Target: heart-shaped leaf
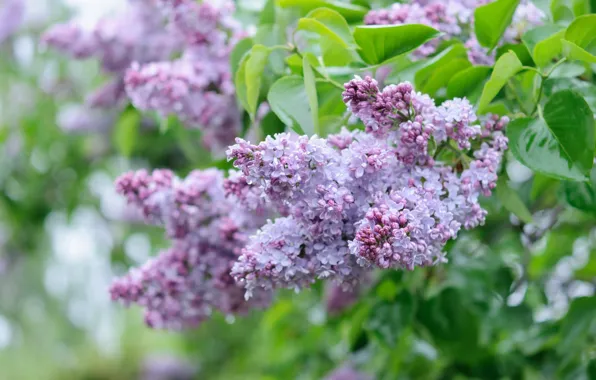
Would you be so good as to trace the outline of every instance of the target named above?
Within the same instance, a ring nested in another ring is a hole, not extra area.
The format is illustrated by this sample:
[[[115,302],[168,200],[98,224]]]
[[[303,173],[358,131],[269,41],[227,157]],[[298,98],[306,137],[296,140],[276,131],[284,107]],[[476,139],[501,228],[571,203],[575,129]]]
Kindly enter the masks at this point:
[[[489,80],[484,87],[479,103],[478,112],[480,113],[484,113],[489,104],[513,75],[517,74],[521,70],[523,66],[516,54],[512,52],[509,52],[502,55],[495,64],[493,71]]]
[[[304,84],[311,112],[314,133],[320,136],[318,110],[318,102],[316,85],[314,72],[306,54],[303,58],[303,72]]]
[[[494,48],[501,38],[506,29],[511,23],[514,14],[520,0],[498,0],[476,8],[474,15],[474,28],[477,39],[481,45],[490,49]]]
[[[485,66],[473,66],[457,73],[449,81],[447,89],[447,98],[462,97],[466,97],[471,100],[479,96],[479,91],[482,87],[484,82],[488,77],[491,71],[491,67]]]
[[[561,53],[561,40],[564,36],[565,32],[563,26],[552,24],[546,24],[530,30],[522,36],[522,40],[530,52],[534,61],[539,67],[543,67],[552,62],[552,59]]]
[[[511,151],[522,164],[534,170],[556,178],[583,181],[593,165],[594,151],[594,120],[592,112],[582,96],[571,90],[563,90],[552,95],[545,106],[544,118],[523,118],[515,120],[508,125],[508,134]]]
[[[342,1],[334,0],[277,0],[278,5],[283,8],[297,8],[304,15],[313,10],[319,8],[326,7],[338,12],[347,20],[351,22],[357,21],[361,21],[368,12],[368,8]]]
[[[497,185],[496,192],[497,197],[501,203],[507,210],[515,215],[522,221],[526,223],[532,223],[532,215],[522,200],[519,196],[517,192],[510,188],[505,177],[501,177],[498,181]]]
[[[360,49],[360,54],[364,61],[370,64],[376,65],[415,49],[430,40],[440,35],[440,32],[435,29],[425,25],[417,24],[410,24],[406,25],[383,25],[359,26],[354,29],[354,37]]]
[[[313,116],[303,78],[299,76],[289,76],[278,79],[271,87],[268,96],[268,101],[273,112],[287,125],[294,129],[297,133],[302,134],[313,135],[315,131],[315,127],[313,123]]]

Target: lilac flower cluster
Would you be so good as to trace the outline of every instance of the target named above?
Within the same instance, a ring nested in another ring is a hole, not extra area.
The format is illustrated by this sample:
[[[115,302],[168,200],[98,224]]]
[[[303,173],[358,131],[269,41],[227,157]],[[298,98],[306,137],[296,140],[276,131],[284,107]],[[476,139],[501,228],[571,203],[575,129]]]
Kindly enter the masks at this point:
[[[13,33],[15,33],[22,23],[25,15],[25,0],[4,0],[0,6],[0,44],[7,40]]]
[[[127,11],[114,17],[101,20],[93,30],[85,30],[71,22],[55,26],[45,33],[43,40],[49,45],[75,59],[97,58],[105,72],[112,75],[113,79],[87,97],[86,105],[90,108],[113,108],[122,105],[127,95],[136,108],[145,111],[155,111],[162,116],[177,115],[187,127],[202,129],[204,145],[214,152],[221,152],[231,142],[241,129],[241,114],[237,108],[229,65],[229,55],[236,42],[243,36],[239,25],[231,16],[234,10],[233,3],[226,3],[218,7],[208,2],[198,3],[193,0],[130,0]],[[172,60],[173,55],[180,55],[177,59]]]
[[[169,170],[156,170],[152,173],[142,170],[124,174],[116,182],[117,191],[128,199],[129,203],[141,209],[147,222],[164,227],[173,241],[172,246],[140,268],[134,268],[126,276],[115,281],[111,288],[112,298],[127,304],[135,303],[145,308],[145,320],[148,325],[155,328],[179,329],[194,326],[210,316],[214,310],[229,314],[244,313],[253,307],[262,307],[269,303],[269,293],[263,291],[257,292],[253,300],[245,301],[243,288],[236,284],[229,273],[247,239],[256,229],[264,224],[265,213],[260,211],[254,212],[239,206],[234,196],[226,197],[223,172],[213,169],[203,171],[193,171],[184,179],[178,178]]]
[[[135,63],[127,72],[125,78],[126,90],[133,104],[139,109],[156,111],[163,116],[176,115],[188,126],[202,129],[204,145],[214,151],[222,151],[240,131],[241,122],[234,95],[234,89],[228,62],[230,53],[235,44],[242,35],[239,25],[231,16],[234,10],[233,3],[227,2],[218,8],[209,2],[198,3],[192,0],[159,0],[161,8],[169,17],[170,25],[184,38],[184,50],[181,58],[172,61],[167,59],[144,64]]]
[[[423,58],[433,54],[441,41],[454,38],[462,40],[467,48],[470,61],[475,64],[494,64],[494,55],[479,44],[473,33],[473,14],[476,7],[486,4],[489,0],[450,0],[446,1],[430,0],[415,0],[407,4],[397,3],[386,9],[372,10],[365,17],[365,24],[373,25],[426,24],[444,33],[441,38],[430,41],[419,48],[413,53],[416,58]],[[518,7],[514,15],[512,24],[507,28],[502,43],[510,43],[519,42],[523,33],[531,28],[542,24],[546,18],[545,14],[530,1],[524,1]]]
[[[327,375],[323,380],[372,380],[373,377],[365,373],[358,371],[348,364],[346,364],[336,369]]]
[[[216,310],[226,313],[242,313],[253,307],[267,305],[272,290],[280,287],[301,290],[320,278],[330,278],[339,290],[357,292],[356,287],[364,283],[371,268],[412,269],[444,261],[443,247],[448,240],[455,238],[461,228],[470,229],[483,223],[487,212],[478,205],[480,196],[489,196],[497,181],[497,172],[507,140],[502,131],[509,119],[490,115],[480,123],[467,99],[454,99],[437,106],[431,98],[415,91],[409,82],[380,88],[374,79],[357,77],[345,85],[343,99],[349,110],[365,124],[367,130],[343,131],[325,138],[301,136],[291,133],[280,133],[256,145],[239,138],[226,152],[238,170],[231,172],[227,178],[218,170],[193,171],[182,180],[168,170],[142,171],[124,174],[116,183],[117,190],[142,212],[147,222],[164,227],[174,244],[156,258],[114,283],[111,290],[113,299],[141,305],[146,309],[146,321],[152,327],[178,329],[196,325]]]
[[[73,22],[54,25],[43,35],[42,40],[49,46],[74,59],[83,59],[94,58],[98,60],[103,70],[108,74],[112,76],[111,80],[88,96],[86,102],[88,107],[112,108],[121,104],[125,98],[124,76],[125,72],[133,62],[144,63],[166,59],[182,46],[182,40],[179,34],[171,28],[164,27],[164,19],[157,6],[143,0],[129,0],[128,8],[119,15],[101,19],[91,30],[87,30]]]
[[[232,270],[233,277],[246,288],[248,297],[257,290],[284,287],[298,290],[309,285],[318,278],[331,278],[348,288],[361,280],[368,267],[413,269],[417,266],[427,266],[444,260],[443,247],[448,240],[456,237],[461,228],[473,228],[483,223],[486,213],[478,203],[480,195],[489,196],[496,183],[498,166],[508,141],[501,131],[508,119],[489,117],[481,127],[469,102],[464,99],[455,99],[436,106],[431,98],[415,91],[409,83],[388,86],[381,90],[372,78],[356,78],[345,85],[343,98],[349,110],[365,123],[366,131],[343,131],[326,139],[283,133],[255,145],[241,139],[227,151],[228,157],[241,172],[247,186],[252,186],[250,195],[269,205],[284,217],[270,221],[248,240]],[[452,166],[438,160],[443,156],[441,150],[447,150],[455,156],[448,161]],[[439,147],[437,152],[430,151],[431,142]]]

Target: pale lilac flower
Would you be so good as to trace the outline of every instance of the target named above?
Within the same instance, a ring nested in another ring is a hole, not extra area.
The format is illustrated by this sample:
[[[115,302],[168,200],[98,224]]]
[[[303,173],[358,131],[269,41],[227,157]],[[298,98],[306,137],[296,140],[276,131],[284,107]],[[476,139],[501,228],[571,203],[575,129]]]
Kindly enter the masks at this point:
[[[336,369],[325,377],[324,380],[373,380],[373,377],[365,373],[356,370],[349,365],[345,365]]]
[[[250,191],[285,217],[271,221],[250,238],[232,272],[235,279],[246,288],[248,297],[259,288],[269,290],[282,287],[298,290],[308,286],[318,278],[329,278],[349,288],[359,282],[368,267],[412,269],[445,261],[443,248],[447,241],[455,238],[461,228],[472,228],[483,223],[486,213],[478,203],[480,196],[489,196],[496,184],[497,172],[507,141],[501,131],[508,119],[488,116],[482,129],[472,107],[466,99],[453,99],[437,107],[429,96],[415,92],[410,83],[403,83],[380,90],[375,81],[369,78],[357,78],[345,85],[344,100],[350,111],[364,119],[367,130],[350,132],[345,129],[325,140],[315,136],[310,138],[289,133],[279,134],[255,145],[241,139],[226,152],[241,174],[236,174],[231,192],[241,194],[246,186],[250,186]],[[439,144],[458,144],[464,156],[474,146],[480,146],[468,159],[451,167],[435,159],[428,150],[431,138]]]
[[[173,241],[172,246],[141,267],[132,269],[128,275],[115,281],[111,289],[112,298],[127,304],[138,304],[144,308],[146,323],[155,328],[180,329],[195,326],[216,311],[228,314],[243,314],[253,307],[263,307],[269,302],[270,294],[258,288],[254,293],[254,297],[249,301],[244,300],[245,290],[235,282],[231,274],[231,269],[251,234],[265,222],[265,215],[247,210],[225,196],[223,172],[213,169],[202,171],[193,171],[183,180],[167,170],[157,170],[152,173],[143,170],[127,173],[120,177],[116,184],[117,191],[126,197],[130,203],[142,210],[147,222],[164,227],[168,235]]]
[[[19,28],[23,21],[25,14],[25,0],[4,0],[0,7],[0,45]]]

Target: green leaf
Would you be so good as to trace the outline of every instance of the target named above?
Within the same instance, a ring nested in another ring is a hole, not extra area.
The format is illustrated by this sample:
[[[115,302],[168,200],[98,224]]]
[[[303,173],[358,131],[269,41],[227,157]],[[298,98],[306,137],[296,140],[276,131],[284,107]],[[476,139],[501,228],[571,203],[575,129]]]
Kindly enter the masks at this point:
[[[263,137],[276,135],[275,134],[284,132],[285,128],[285,124],[277,117],[275,113],[270,112],[261,120],[260,124],[262,133],[261,134]]]
[[[528,66],[534,66],[534,62],[532,57],[527,47],[523,44],[506,43],[500,46],[496,49],[496,59],[500,58],[504,54],[510,51],[514,52],[523,65]]]
[[[560,181],[544,175],[537,173],[534,176],[530,196],[530,200],[535,201],[545,194],[550,191],[553,192],[558,188]]]
[[[128,157],[132,154],[136,143],[138,139],[138,133],[141,119],[141,115],[136,109],[129,108],[121,114],[115,126],[112,137],[114,145],[115,145],[121,155]]]
[[[253,45],[253,40],[250,38],[244,38],[237,43],[234,48],[230,54],[230,58],[231,72],[234,77],[238,70],[241,63],[242,59],[247,52],[250,51]]]
[[[549,76],[549,78],[574,78],[580,76],[585,73],[586,69],[584,65],[576,63],[568,62],[564,62],[556,67]]]
[[[555,22],[566,20],[572,20],[576,17],[590,12],[590,5],[588,1],[584,0],[553,0],[550,7],[551,13]]]
[[[302,134],[313,135],[315,132],[311,110],[303,78],[299,76],[288,76],[279,79],[272,85],[268,95],[268,101],[273,112],[287,125],[294,129],[297,133]]]
[[[440,35],[439,31],[425,25],[412,24],[407,25],[357,26],[354,31],[354,37],[360,49],[360,54],[364,61],[372,65],[380,64],[400,55],[415,49],[430,40]]]
[[[553,94],[545,105],[544,118],[525,118],[514,120],[508,127],[508,134],[511,151],[522,164],[536,171],[556,178],[583,181],[592,167],[594,154],[594,121],[592,112],[583,98],[572,90],[565,90]]]
[[[317,57],[321,57],[326,66],[344,66],[354,61],[355,55],[353,51],[343,39],[324,24],[313,18],[302,18],[298,21],[298,25],[294,34],[294,42],[302,54],[310,53]]]
[[[496,97],[499,92],[512,76],[516,74],[524,67],[514,52],[508,52],[500,57],[495,64],[493,71],[489,80],[484,87],[479,103],[478,110],[479,113],[483,113],[492,100]]]
[[[530,52],[535,63],[540,67],[544,67],[551,63],[553,59],[561,53],[561,40],[564,36],[565,32],[563,26],[552,24],[547,24],[530,30],[522,36],[522,40]]]
[[[436,87],[432,82],[437,79],[441,82],[438,88],[442,88],[445,84],[445,78],[441,78],[437,73],[443,71],[446,75],[453,69],[457,70],[457,67],[464,69],[471,65],[462,62],[462,61],[467,61],[467,50],[460,42],[449,47],[434,57],[410,69],[416,70],[414,77],[414,83],[416,88],[425,93],[425,86]],[[460,64],[453,67],[445,72],[445,67],[457,60]]]
[[[351,22],[357,21],[361,21],[368,12],[369,10],[364,7],[342,1],[334,0],[277,0],[278,5],[283,8],[298,8],[303,15],[317,8],[326,7],[338,12],[347,20]]]
[[[243,105],[253,120],[254,120],[260,94],[263,75],[271,49],[261,45],[254,45],[250,52],[242,61],[236,76],[236,86],[239,97]]]
[[[591,213],[596,214],[596,168],[592,168],[590,182],[564,182],[562,187],[566,202],[571,206],[580,210]]]
[[[467,97],[471,100],[471,95],[481,90],[484,82],[488,77],[491,71],[491,67],[487,66],[473,66],[457,73],[450,80],[447,87],[447,98],[462,97]]]
[[[466,69],[470,68],[473,65],[466,59],[456,59],[449,62],[434,72],[430,78],[426,85],[421,88],[421,91],[432,96],[439,90],[447,86],[451,78],[453,78],[456,74],[461,72]]]
[[[571,42],[566,40],[561,40],[563,53],[568,59],[573,60],[577,60],[582,61],[587,63],[596,64],[596,57],[577,45]]]
[[[588,340],[593,338],[596,331],[596,297],[581,297],[573,300],[565,317],[562,322],[560,334],[561,339],[557,347],[558,354],[569,354],[582,348],[586,344]]]
[[[591,14],[576,18],[568,27],[565,34],[565,40],[569,41],[582,48],[585,49],[590,45],[590,43],[596,39],[596,14]]]
[[[349,26],[346,20],[340,13],[328,8],[320,8],[312,11],[305,17],[315,19],[323,24],[336,35],[340,37],[348,46],[357,46]]]
[[[259,25],[275,24],[275,0],[266,0],[266,2],[262,11],[261,12],[259,20]]]
[[[517,193],[517,192],[510,188],[505,177],[502,176],[497,183],[496,193],[497,197],[502,204],[507,210],[515,215],[522,221],[525,223],[532,223],[532,215],[526,206]]]
[[[477,39],[481,45],[490,49],[494,48],[498,43],[506,29],[511,24],[514,13],[520,1],[521,0],[498,0],[476,8],[474,15],[474,28]]]
[[[570,256],[573,252],[573,245],[578,236],[577,230],[570,227],[551,231],[548,233],[546,246],[542,251],[532,257],[528,270],[529,275],[533,279],[537,279],[551,271],[560,259],[566,256]]]
[[[397,298],[392,302],[380,301],[375,304],[369,314],[369,317],[364,326],[366,330],[371,332],[384,344],[388,347],[395,347],[404,331],[411,325],[414,315],[415,310],[414,299],[408,292],[401,292]]]
[[[584,267],[576,270],[574,274],[577,279],[585,281],[593,281],[596,277],[596,250],[592,249],[590,252],[588,261]]]
[[[321,136],[321,132],[319,128],[318,104],[317,91],[314,73],[306,55],[303,58],[303,66],[304,84],[305,90],[307,95],[311,113],[313,119],[312,121],[313,125],[314,133]]]
[[[539,98],[539,94],[542,76],[535,71],[527,70],[529,71],[522,71],[511,78],[506,89],[508,93],[513,95],[518,103],[522,111],[527,114],[531,114],[532,113]]]

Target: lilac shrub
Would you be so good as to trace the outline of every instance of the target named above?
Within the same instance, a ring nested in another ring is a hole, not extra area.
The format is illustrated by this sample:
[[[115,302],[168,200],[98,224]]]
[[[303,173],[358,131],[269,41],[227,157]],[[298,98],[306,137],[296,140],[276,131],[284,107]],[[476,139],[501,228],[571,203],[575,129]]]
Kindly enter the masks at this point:
[[[413,54],[418,59],[426,57],[435,53],[441,41],[453,39],[460,39],[468,49],[468,57],[473,64],[484,65],[492,65],[495,58],[494,54],[479,44],[473,32],[474,9],[489,2],[485,0],[459,0],[437,1],[415,0],[408,4],[396,3],[387,9],[371,10],[365,17],[364,22],[369,25],[424,24],[435,28],[444,34],[441,38],[432,40],[415,50]],[[547,16],[530,1],[526,0],[519,5],[513,17],[512,23],[506,30],[501,43],[519,43],[524,32],[534,27],[544,23]]]
[[[125,75],[126,90],[134,106],[139,109],[156,111],[163,116],[176,115],[189,127],[202,128],[204,145],[214,151],[222,151],[241,130],[240,112],[237,108],[232,77],[229,66],[229,55],[238,40],[244,36],[239,24],[231,17],[234,10],[233,2],[224,2],[220,7],[208,2],[198,3],[191,0],[159,0],[162,9],[168,16],[171,27],[184,39],[184,48],[179,59],[157,61],[145,64],[134,63]]]
[[[215,168],[203,171],[193,171],[184,179],[177,178],[170,170],[156,170],[152,173],[142,170],[124,174],[116,182],[117,191],[140,210],[148,223],[164,227],[173,245],[140,268],[133,268],[128,275],[115,281],[111,289],[112,298],[127,304],[135,303],[145,308],[145,321],[150,326],[156,328],[181,329],[195,326],[210,316],[214,310],[227,314],[246,313],[251,307],[266,306],[269,300],[269,293],[261,291],[257,293],[254,299],[245,302],[243,289],[236,284],[230,273],[232,266],[250,235],[265,222],[265,210],[252,211],[241,206],[234,195],[226,196],[224,174]]]
[[[318,279],[329,278],[346,292],[363,283],[372,268],[411,270],[445,261],[443,248],[447,241],[456,238],[461,228],[470,229],[482,224],[487,213],[479,204],[480,196],[489,196],[497,181],[497,171],[508,140],[502,132],[509,119],[490,115],[480,122],[467,99],[454,99],[437,106],[429,96],[416,92],[408,82],[380,89],[373,78],[357,78],[345,84],[343,99],[349,111],[362,120],[367,129],[350,131],[344,128],[340,133],[324,138],[281,133],[255,145],[239,137],[226,153],[238,171],[231,172],[226,180],[220,170],[193,171],[183,180],[166,170],[130,172],[117,179],[117,190],[142,212],[147,222],[164,227],[173,245],[156,258],[113,284],[112,297],[127,304],[136,303],[146,308],[146,322],[153,327],[177,329],[196,325],[216,310],[226,313],[243,313],[253,306],[266,306],[272,290],[279,288],[303,289]]]
[[[318,278],[330,278],[348,288],[357,283],[370,268],[412,269],[444,261],[443,247],[448,240],[455,238],[461,228],[470,229],[482,224],[487,213],[479,204],[479,196],[489,196],[497,181],[497,171],[508,140],[501,131],[507,123],[507,118],[490,117],[480,124],[467,99],[455,99],[436,106],[431,98],[415,91],[409,83],[388,86],[381,90],[372,78],[356,78],[345,85],[344,100],[349,110],[366,124],[366,131],[343,131],[327,138],[300,136],[290,133],[277,134],[256,145],[239,138],[236,145],[229,147],[228,157],[241,172],[247,183],[260,189],[265,200],[281,217],[269,222],[249,239],[232,271],[234,278],[246,287],[248,298],[257,289],[289,288],[297,290],[308,286]],[[457,152],[451,162],[438,160],[441,151],[446,149]],[[430,151],[431,145],[438,145],[437,152]]]
[[[120,14],[102,19],[90,30],[85,29],[74,22],[54,25],[44,35],[42,39],[46,44],[73,59],[87,59],[94,58],[98,60],[103,71],[111,77],[107,83],[89,95],[86,102],[89,107],[110,108],[120,105],[126,99],[124,80],[125,73],[133,62],[144,63],[166,59],[182,46],[182,40],[178,33],[172,28],[164,27],[164,17],[157,6],[148,1],[140,0],[130,0],[127,9]]]
[[[207,2],[199,4],[191,0],[129,0],[128,8],[122,14],[103,19],[91,30],[86,30],[72,22],[56,25],[45,33],[43,40],[46,44],[75,59],[97,58],[104,72],[113,77],[106,84],[88,96],[86,100],[86,107],[107,109],[122,106],[127,97],[138,110],[158,112],[162,117],[176,115],[188,127],[202,129],[204,145],[214,152],[222,152],[238,133],[241,126],[241,115],[237,107],[229,65],[229,55],[236,42],[244,35],[239,25],[231,16],[234,10],[232,2],[216,6]],[[177,54],[180,58],[172,59]]]

